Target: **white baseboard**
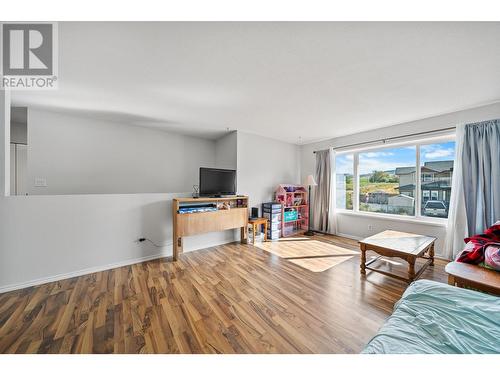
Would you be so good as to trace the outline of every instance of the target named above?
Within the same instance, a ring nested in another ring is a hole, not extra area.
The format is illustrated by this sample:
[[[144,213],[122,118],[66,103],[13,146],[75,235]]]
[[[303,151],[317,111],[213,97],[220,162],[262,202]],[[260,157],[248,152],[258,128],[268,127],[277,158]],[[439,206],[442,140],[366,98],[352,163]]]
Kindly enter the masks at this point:
[[[358,241],[363,239],[362,237],[351,235],[343,233],[336,232],[338,233],[334,234],[340,237],[344,237],[355,240],[359,240]]]

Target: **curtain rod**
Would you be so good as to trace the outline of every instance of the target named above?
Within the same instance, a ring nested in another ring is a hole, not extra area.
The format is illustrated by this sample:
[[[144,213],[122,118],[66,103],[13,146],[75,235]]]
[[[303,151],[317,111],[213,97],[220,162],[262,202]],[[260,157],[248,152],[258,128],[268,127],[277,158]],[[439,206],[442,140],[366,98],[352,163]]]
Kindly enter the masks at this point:
[[[389,137],[380,139],[379,140],[367,141],[341,146],[335,147],[333,147],[334,151],[336,149],[350,148],[349,147],[359,146],[380,142],[385,143],[388,141],[397,139],[413,137],[414,136],[430,134],[450,130],[456,129],[455,125],[454,127],[450,127],[438,129],[430,131],[420,132],[406,135]],[[324,150],[316,150],[312,153],[316,153],[320,151],[326,151],[326,149]]]

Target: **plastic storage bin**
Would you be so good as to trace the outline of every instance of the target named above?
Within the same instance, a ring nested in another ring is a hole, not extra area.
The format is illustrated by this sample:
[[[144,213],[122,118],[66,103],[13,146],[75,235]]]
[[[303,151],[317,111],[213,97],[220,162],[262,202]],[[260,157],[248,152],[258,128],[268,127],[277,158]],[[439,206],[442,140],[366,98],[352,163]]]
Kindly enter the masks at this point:
[[[277,240],[281,237],[282,214],[282,207],[281,203],[272,202],[262,203],[262,207],[263,217],[269,219],[267,236],[268,240]]]

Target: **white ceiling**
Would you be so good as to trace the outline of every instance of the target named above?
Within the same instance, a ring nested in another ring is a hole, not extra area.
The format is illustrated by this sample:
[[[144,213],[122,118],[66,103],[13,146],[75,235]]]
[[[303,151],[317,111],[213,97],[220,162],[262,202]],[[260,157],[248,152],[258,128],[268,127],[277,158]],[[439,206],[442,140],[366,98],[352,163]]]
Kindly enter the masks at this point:
[[[59,89],[52,91],[18,91],[13,93],[13,104],[46,107],[143,126],[157,127],[217,139],[227,127],[295,143],[311,141],[345,135],[489,103],[500,99],[500,22],[488,23],[459,22],[455,23],[412,22],[408,23],[326,22],[307,23],[285,22],[184,23],[180,22],[150,23],[137,22],[123,23],[59,22]]]

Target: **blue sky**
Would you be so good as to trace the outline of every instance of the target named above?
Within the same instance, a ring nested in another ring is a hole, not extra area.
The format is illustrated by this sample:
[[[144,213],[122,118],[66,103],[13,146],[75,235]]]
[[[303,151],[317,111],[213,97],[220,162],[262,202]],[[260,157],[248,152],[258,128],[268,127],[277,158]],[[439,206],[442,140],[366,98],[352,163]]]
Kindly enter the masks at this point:
[[[362,152],[359,155],[360,160],[359,164],[360,174],[366,174],[376,170],[393,170],[397,167],[411,166],[415,166],[416,160],[416,146],[404,146],[406,147],[391,148],[380,150]],[[432,161],[453,160],[455,156],[455,142],[446,142],[421,146],[421,164],[427,161]],[[353,154],[342,154],[337,156],[336,163],[336,167],[337,173],[353,173],[352,162],[353,164]]]
[[[421,164],[427,161],[454,160],[455,156],[455,142],[454,141],[450,142],[436,144],[428,145],[421,146]]]

